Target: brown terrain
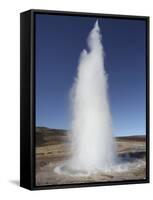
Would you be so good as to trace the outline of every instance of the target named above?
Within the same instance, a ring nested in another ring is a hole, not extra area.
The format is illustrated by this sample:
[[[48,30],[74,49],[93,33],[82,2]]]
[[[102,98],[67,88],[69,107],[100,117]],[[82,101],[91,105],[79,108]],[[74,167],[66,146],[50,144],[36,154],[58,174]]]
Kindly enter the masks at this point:
[[[114,169],[109,172],[104,172],[100,171],[89,176],[75,176],[63,174],[59,174],[55,172],[55,168],[63,164],[71,156],[70,147],[71,142],[70,141],[70,133],[64,130],[55,129],[51,129],[43,127],[37,127],[36,130],[36,186],[48,185],[69,184],[77,183],[100,182],[131,180],[146,179],[146,163],[145,159],[146,151],[146,141],[145,136],[133,136],[119,137],[115,138],[116,142],[118,158],[118,163],[115,169]]]

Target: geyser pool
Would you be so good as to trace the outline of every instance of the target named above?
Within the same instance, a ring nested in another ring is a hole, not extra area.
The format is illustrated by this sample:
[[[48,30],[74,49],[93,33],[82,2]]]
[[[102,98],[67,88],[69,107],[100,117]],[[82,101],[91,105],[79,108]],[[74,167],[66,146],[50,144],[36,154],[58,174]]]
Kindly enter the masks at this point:
[[[114,142],[112,134],[112,122],[108,96],[108,77],[105,71],[104,64],[104,52],[102,42],[102,37],[100,32],[100,28],[97,20],[87,39],[88,51],[84,49],[80,56],[78,67],[77,75],[72,88],[71,93],[72,115],[72,149],[71,147],[72,154],[71,158],[61,166],[61,170],[68,172],[71,174],[89,174],[94,171],[111,168],[114,163],[116,159],[116,154]]]

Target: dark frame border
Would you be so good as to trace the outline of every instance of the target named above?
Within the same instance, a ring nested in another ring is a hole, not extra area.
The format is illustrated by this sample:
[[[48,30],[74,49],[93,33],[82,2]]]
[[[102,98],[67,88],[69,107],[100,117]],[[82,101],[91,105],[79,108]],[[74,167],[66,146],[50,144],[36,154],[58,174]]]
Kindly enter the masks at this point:
[[[101,186],[114,185],[132,184],[145,183],[149,183],[149,172],[150,168],[149,167],[150,163],[149,158],[149,134],[150,136],[149,129],[150,120],[149,117],[149,16],[138,16],[110,14],[91,13],[75,12],[59,11],[41,10],[37,10],[33,9],[28,11],[21,13],[20,18],[20,46],[20,64],[21,68],[20,75],[20,94],[21,102],[20,106],[21,110],[20,116],[21,116],[20,151],[20,186],[31,190],[50,189],[70,188],[79,187]],[[99,182],[82,183],[53,185],[48,185],[36,186],[35,179],[35,168],[36,164],[35,147],[35,93],[35,44],[35,18],[36,14],[60,15],[67,16],[72,16],[97,17],[123,19],[129,19],[146,20],[146,179],[132,180],[119,181]]]

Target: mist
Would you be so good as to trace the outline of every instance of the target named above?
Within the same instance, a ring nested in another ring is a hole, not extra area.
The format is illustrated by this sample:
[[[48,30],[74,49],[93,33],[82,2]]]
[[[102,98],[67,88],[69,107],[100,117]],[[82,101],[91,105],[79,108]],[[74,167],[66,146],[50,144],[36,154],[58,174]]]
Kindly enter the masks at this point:
[[[72,157],[69,162],[69,166],[74,169],[88,171],[88,172],[99,169],[106,168],[112,165],[115,161],[115,147],[113,138],[112,133],[112,120],[109,103],[108,94],[108,76],[106,73],[104,65],[104,59],[105,55],[102,43],[102,36],[100,32],[100,28],[97,20],[87,39],[87,44],[88,50],[84,49],[81,53],[77,69],[77,75],[71,90],[72,121],[72,126],[71,130],[72,134]]]

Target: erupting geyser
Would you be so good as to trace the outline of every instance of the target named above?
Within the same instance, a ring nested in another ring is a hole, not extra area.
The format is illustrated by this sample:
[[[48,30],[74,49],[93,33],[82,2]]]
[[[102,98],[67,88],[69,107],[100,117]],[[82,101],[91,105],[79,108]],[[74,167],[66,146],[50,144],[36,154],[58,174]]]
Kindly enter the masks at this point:
[[[111,115],[110,111],[107,91],[108,89],[107,75],[105,71],[104,64],[104,52],[101,40],[102,39],[98,22],[98,19],[95,24],[88,37],[87,44],[90,51],[83,50],[80,57],[78,68],[77,76],[73,85],[71,98],[73,118],[72,119],[72,147],[73,153],[71,159],[67,163],[64,168],[68,169],[65,171],[78,172],[82,172],[89,173],[94,171],[106,169],[111,168],[115,160],[115,154],[116,156],[114,145],[112,133]]]

